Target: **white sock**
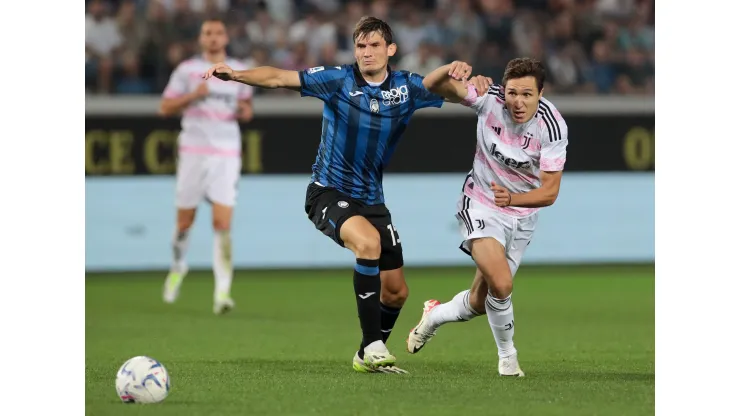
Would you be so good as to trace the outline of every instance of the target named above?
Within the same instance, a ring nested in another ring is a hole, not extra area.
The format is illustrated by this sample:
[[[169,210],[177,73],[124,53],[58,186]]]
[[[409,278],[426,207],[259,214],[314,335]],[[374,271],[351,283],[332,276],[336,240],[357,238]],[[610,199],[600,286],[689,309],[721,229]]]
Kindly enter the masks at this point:
[[[215,232],[213,256],[213,268],[215,280],[215,290],[216,294],[229,294],[230,292],[233,274],[232,263],[232,252],[230,231],[226,230],[219,230]]]
[[[187,267],[185,259],[189,241],[189,229],[182,232],[176,231],[174,236],[172,245],[173,253],[173,258],[171,266],[171,271],[177,273],[182,273],[186,271]]]
[[[486,300],[486,310],[489,323],[491,327],[498,350],[498,354],[500,358],[509,357],[517,352],[514,346],[513,338],[514,334],[514,322],[513,305],[511,299],[511,295],[505,299],[501,300],[494,297],[489,294]]]
[[[466,290],[459,293],[451,300],[434,308],[427,317],[429,324],[435,329],[446,323],[453,322],[460,322],[467,321],[479,315],[471,306],[469,300],[470,290]]]

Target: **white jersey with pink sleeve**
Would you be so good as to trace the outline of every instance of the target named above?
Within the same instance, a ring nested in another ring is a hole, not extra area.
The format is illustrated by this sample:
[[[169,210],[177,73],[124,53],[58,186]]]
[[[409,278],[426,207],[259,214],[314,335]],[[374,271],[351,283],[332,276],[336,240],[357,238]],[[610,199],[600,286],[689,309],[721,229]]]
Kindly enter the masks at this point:
[[[485,95],[478,97],[474,87],[469,86],[468,95],[462,104],[475,110],[478,116],[477,127],[477,143],[473,167],[466,179],[463,188],[464,195],[489,208],[517,218],[527,217],[537,212],[540,208],[500,207],[495,205],[493,192],[490,188],[491,183],[495,183],[514,193],[528,192],[540,186],[540,171],[560,171],[564,169],[568,139],[568,129],[565,121],[553,104],[544,98],[540,99],[538,109],[534,117],[527,123],[519,124],[514,122],[505,106],[504,87],[500,85],[492,85]]]
[[[163,98],[175,98],[195,91],[201,83],[207,82],[208,96],[195,101],[184,109],[181,122],[181,132],[179,136],[179,152],[184,153],[237,156],[241,154],[241,133],[237,118],[239,112],[238,101],[252,98],[253,91],[251,86],[231,81],[223,81],[214,77],[206,81],[201,77],[213,64],[200,56],[181,62],[173,72],[163,93]],[[228,57],[224,62],[235,70],[247,69],[246,64]]]

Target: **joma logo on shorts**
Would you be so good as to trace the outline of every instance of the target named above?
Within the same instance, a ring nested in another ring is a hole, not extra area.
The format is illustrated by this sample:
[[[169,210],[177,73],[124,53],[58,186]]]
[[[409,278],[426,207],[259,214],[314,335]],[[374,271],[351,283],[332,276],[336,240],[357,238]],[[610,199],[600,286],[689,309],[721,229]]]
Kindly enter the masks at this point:
[[[497,150],[497,145],[493,142],[490,152],[500,163],[513,168],[522,169],[528,169],[531,165],[529,161],[525,162],[521,162],[514,159],[505,157],[501,152]]]

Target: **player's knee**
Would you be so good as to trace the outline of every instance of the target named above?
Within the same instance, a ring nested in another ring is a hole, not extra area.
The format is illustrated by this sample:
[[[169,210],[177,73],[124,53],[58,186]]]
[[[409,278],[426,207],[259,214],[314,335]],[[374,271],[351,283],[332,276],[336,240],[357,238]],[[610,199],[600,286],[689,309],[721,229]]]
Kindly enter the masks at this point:
[[[380,259],[381,249],[380,235],[376,232],[374,234],[370,233],[355,238],[351,245],[351,248],[357,258],[370,259]]]
[[[386,288],[384,285],[382,288],[381,301],[384,305],[397,308],[401,308],[405,303],[408,297],[409,293],[409,289],[405,282],[398,285]]]
[[[185,216],[178,218],[177,223],[178,232],[183,232],[187,231],[191,228],[194,221],[194,217],[188,216]]]
[[[213,229],[216,231],[228,231],[230,228],[230,221],[226,219],[217,218],[213,218]]]
[[[498,299],[504,299],[511,295],[513,288],[513,281],[510,279],[502,279],[499,281],[494,281],[492,285],[490,285],[489,290],[491,295]]]

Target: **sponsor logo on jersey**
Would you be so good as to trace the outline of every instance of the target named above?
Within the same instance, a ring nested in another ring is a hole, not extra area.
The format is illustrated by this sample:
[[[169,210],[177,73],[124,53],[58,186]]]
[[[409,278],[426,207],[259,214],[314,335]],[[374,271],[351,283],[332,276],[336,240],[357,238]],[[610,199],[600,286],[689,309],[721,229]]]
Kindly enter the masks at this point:
[[[490,149],[490,153],[502,164],[512,168],[521,169],[528,169],[531,167],[531,163],[528,161],[524,162],[518,161],[512,158],[505,157],[497,148],[496,143],[493,143]]]
[[[408,87],[405,85],[403,85],[392,89],[388,91],[381,91],[382,96],[383,100],[383,105],[388,106],[396,105],[404,103],[409,99]]]

